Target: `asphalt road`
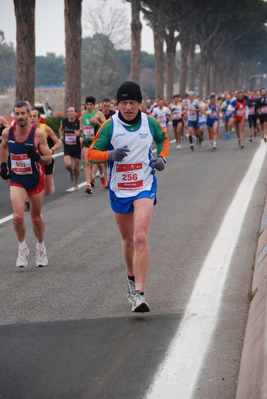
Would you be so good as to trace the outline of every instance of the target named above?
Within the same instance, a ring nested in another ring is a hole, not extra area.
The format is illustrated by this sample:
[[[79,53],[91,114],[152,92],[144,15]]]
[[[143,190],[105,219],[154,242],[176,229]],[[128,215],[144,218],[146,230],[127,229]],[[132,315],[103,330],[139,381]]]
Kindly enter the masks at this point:
[[[146,296],[151,308],[150,314],[140,315],[132,314],[126,298],[126,276],[119,234],[109,205],[108,192],[97,185],[92,196],[85,195],[84,188],[77,192],[65,192],[71,187],[61,157],[57,158],[55,177],[56,190],[53,196],[45,199],[42,213],[46,224],[45,243],[48,251],[49,267],[37,270],[34,265],[35,240],[31,227],[29,212],[25,214],[27,229],[27,243],[30,249],[29,266],[22,270],[15,267],[17,245],[11,221],[0,224],[0,301],[1,305],[0,316],[0,397],[4,399],[61,398],[98,399],[143,398],[182,319],[197,277],[229,206],[250,165],[261,140],[246,144],[244,150],[238,148],[236,140],[227,141],[223,138],[218,141],[218,150],[210,150],[206,140],[201,148],[191,152],[187,142],[180,152],[171,144],[166,170],[158,174],[158,203],[154,210],[149,236],[151,258],[146,290]],[[244,220],[225,287],[217,324],[194,393],[194,399],[231,399],[235,397],[237,379],[248,310],[248,297],[260,223],[265,201],[267,160],[265,160]],[[0,181],[0,219],[12,213],[8,198],[8,186]]]

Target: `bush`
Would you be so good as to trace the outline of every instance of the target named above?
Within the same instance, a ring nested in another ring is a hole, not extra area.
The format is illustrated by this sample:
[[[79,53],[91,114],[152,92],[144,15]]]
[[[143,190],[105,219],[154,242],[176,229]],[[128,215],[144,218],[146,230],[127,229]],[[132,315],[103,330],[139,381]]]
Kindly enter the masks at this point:
[[[59,135],[59,129],[61,120],[65,119],[65,116],[56,116],[54,117],[50,116],[45,119],[48,126],[52,128],[52,129],[58,137]]]

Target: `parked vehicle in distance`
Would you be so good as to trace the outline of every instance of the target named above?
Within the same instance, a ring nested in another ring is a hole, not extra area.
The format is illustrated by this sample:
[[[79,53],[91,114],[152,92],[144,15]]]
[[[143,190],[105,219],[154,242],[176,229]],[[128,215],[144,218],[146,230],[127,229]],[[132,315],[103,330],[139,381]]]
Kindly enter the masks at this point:
[[[45,118],[49,116],[54,116],[54,111],[48,103],[49,102],[43,101],[39,102],[37,102],[34,104],[34,108],[39,110],[41,117]]]

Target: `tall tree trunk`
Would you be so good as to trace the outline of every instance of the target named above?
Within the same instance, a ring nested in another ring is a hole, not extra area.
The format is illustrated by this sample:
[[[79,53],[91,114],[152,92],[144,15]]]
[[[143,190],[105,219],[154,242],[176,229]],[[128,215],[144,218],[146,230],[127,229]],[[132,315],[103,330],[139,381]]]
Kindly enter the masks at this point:
[[[189,46],[188,45],[188,40],[189,39],[185,38],[184,39],[180,41],[181,47],[181,53],[180,51],[181,59],[180,67],[179,86],[179,90],[182,97],[184,97],[186,92],[187,71],[188,51]]]
[[[207,61],[206,74],[206,97],[209,97],[211,89],[210,75],[211,67],[211,61],[209,57],[208,57]]]
[[[174,32],[169,32],[168,36],[166,38],[167,50],[166,48],[167,57],[166,76],[167,96],[167,100],[168,100],[172,99],[173,95],[174,72],[175,60],[176,50],[177,40],[174,36]]]
[[[15,13],[16,17],[16,57],[17,61],[16,72],[16,100],[27,100],[34,106],[34,92],[35,70],[35,0],[14,0]]]
[[[155,58],[156,80],[156,97],[163,97],[164,87],[164,64],[163,47],[163,43],[164,41],[162,32],[159,29],[155,28],[153,30],[154,40]]]
[[[132,18],[131,27],[131,65],[130,80],[136,82],[134,83],[140,84],[140,76],[141,54],[141,35],[142,25],[140,21],[140,0],[132,0],[131,3]]]
[[[190,36],[189,52],[188,57],[188,68],[189,82],[188,87],[189,85],[189,90],[194,91],[195,89],[195,40],[194,33],[193,30]]]
[[[66,51],[65,68],[65,111],[70,106],[75,107],[77,111],[80,109],[81,99],[81,33],[82,35],[81,24],[81,6],[82,0],[64,0],[65,6],[64,14],[65,18],[65,47]]]
[[[200,57],[199,76],[199,84],[198,82],[199,90],[199,94],[201,97],[202,98],[206,96],[206,89],[205,84],[206,78],[206,56],[205,49],[201,49]]]

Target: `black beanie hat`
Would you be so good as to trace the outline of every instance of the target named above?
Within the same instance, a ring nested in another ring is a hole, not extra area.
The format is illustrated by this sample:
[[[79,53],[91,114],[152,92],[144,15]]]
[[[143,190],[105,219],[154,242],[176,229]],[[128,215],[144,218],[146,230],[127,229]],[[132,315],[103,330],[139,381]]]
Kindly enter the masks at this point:
[[[127,100],[134,100],[139,102],[140,104],[142,101],[142,94],[139,85],[131,81],[125,81],[120,87],[117,92],[117,102],[119,103],[120,101]]]
[[[87,97],[86,98],[85,103],[89,103],[89,102],[95,105],[96,101],[96,100],[93,96],[89,96]]]

